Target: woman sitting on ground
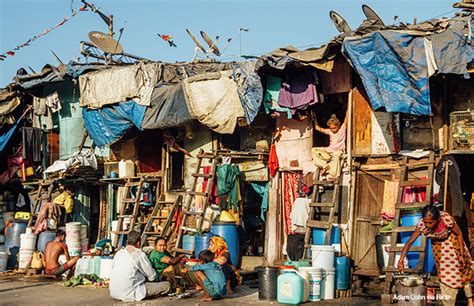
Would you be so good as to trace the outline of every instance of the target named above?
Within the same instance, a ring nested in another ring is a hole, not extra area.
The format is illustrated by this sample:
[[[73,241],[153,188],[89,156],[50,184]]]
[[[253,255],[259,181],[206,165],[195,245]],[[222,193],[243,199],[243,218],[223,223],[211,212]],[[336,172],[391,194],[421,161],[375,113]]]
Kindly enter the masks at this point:
[[[473,306],[473,302],[471,284],[473,265],[469,251],[464,241],[461,231],[452,216],[445,212],[441,211],[436,207],[432,205],[428,205],[423,208],[422,213],[422,218],[408,241],[403,248],[397,267],[403,274],[404,268],[404,259],[411,246],[418,237],[422,234],[431,239],[432,243],[432,249],[435,261],[437,273],[440,281],[440,286],[442,295],[447,298],[442,302],[446,305],[455,305],[457,292],[463,288],[469,305]]]
[[[232,264],[229,251],[226,242],[222,237],[218,236],[214,236],[210,238],[210,245],[208,250],[214,253],[215,257],[214,261],[218,263],[222,266],[226,279],[227,293],[232,294],[234,289],[240,282],[240,276],[236,268]]]

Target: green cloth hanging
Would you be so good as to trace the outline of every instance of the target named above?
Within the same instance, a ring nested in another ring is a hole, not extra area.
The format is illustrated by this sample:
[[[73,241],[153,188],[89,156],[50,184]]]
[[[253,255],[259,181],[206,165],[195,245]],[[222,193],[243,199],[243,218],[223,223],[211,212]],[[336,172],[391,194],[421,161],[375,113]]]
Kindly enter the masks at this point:
[[[238,166],[234,164],[223,164],[225,165],[218,166],[216,170],[217,178],[217,187],[218,195],[221,196],[228,194],[228,200],[227,205],[228,209],[233,206],[235,213],[238,208],[238,191],[239,177],[240,171]]]

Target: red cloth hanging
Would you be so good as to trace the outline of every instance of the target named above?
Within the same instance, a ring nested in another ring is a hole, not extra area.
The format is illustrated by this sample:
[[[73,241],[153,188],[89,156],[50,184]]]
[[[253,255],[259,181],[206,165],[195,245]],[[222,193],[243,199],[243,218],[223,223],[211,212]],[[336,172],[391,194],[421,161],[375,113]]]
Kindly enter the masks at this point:
[[[283,205],[284,205],[285,227],[285,233],[289,234],[293,233],[291,224],[292,224],[290,216],[295,199],[298,197],[298,188],[299,174],[286,172],[284,174],[283,190],[284,194]]]
[[[269,157],[268,164],[268,165],[270,172],[271,177],[273,177],[275,175],[276,171],[279,167],[277,154],[276,152],[276,148],[275,144],[271,144]]]

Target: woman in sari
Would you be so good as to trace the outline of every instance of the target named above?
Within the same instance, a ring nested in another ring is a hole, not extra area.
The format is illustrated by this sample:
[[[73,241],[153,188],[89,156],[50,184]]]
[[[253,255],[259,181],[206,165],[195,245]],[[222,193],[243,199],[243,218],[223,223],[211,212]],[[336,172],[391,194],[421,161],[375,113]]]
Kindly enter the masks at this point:
[[[472,263],[469,251],[463,239],[461,231],[452,216],[445,212],[440,211],[438,208],[432,205],[428,205],[423,208],[422,213],[422,217],[413,233],[403,249],[397,266],[399,271],[403,273],[404,267],[404,259],[414,241],[422,234],[431,239],[432,243],[432,249],[434,257],[442,295],[444,305],[455,305],[458,290],[463,289],[465,293],[469,306],[473,306],[473,302],[471,285],[473,264]]]
[[[229,294],[233,293],[233,289],[240,283],[240,276],[236,268],[232,265],[230,255],[227,244],[224,238],[218,236],[214,236],[210,238],[210,245],[208,249],[216,255],[214,261],[218,263],[223,267],[223,271],[226,277],[227,285],[227,290]]]

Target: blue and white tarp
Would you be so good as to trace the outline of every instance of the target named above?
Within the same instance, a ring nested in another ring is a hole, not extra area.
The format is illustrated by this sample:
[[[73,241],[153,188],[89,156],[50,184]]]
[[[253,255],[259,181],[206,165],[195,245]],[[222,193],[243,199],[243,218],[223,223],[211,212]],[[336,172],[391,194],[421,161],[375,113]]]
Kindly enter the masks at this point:
[[[89,135],[97,146],[102,147],[111,144],[119,139],[124,135],[126,131],[134,126],[139,129],[141,129],[141,124],[147,107],[136,103],[133,101],[128,101],[106,106],[99,109],[91,109],[83,108],[82,112],[85,125]]]
[[[343,43],[343,50],[345,54],[351,61],[353,66],[361,78],[374,110],[384,109],[388,112],[399,112],[417,115],[431,115],[431,109],[429,85],[428,68],[423,37],[416,37],[399,31],[379,31],[360,37],[350,37],[345,39]]]

